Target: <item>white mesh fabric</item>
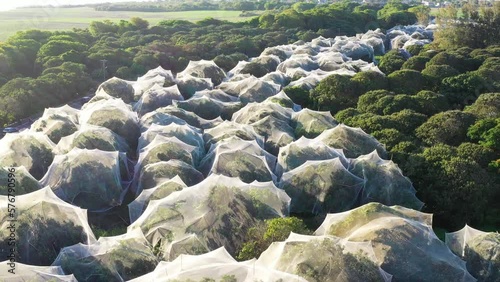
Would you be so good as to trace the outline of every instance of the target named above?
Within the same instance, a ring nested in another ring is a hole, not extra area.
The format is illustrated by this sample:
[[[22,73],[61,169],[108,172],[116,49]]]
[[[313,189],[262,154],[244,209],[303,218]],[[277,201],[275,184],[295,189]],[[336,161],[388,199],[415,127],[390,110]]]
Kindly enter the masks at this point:
[[[213,85],[218,85],[227,77],[224,71],[214,63],[214,61],[201,60],[199,61],[190,61],[186,69],[181,72],[177,74],[177,79],[181,78],[185,76],[191,76],[201,78],[205,78],[210,79]]]
[[[250,103],[238,111],[233,114],[232,121],[243,124],[251,124],[260,120],[268,116],[272,116],[276,118],[284,121],[289,122],[292,114],[292,110],[290,108],[286,108],[276,103]]]
[[[134,101],[138,101],[146,91],[155,86],[155,85],[164,86],[167,78],[160,74],[159,74],[154,77],[149,78],[147,79],[134,81],[132,85],[134,89]]]
[[[35,266],[19,263],[15,263],[15,273],[14,275],[8,272],[10,268],[8,265],[8,261],[0,262],[0,281],[9,282],[27,281],[34,282],[43,282],[47,281],[62,282],[78,282],[73,275],[65,275],[61,267],[55,266]]]
[[[290,208],[291,212],[297,213],[316,214],[325,214],[329,212],[336,212],[345,211],[353,208],[358,205],[358,198],[364,183],[363,179],[354,175],[347,170],[342,163],[339,157],[333,159],[316,161],[308,161],[296,168],[283,174],[279,187],[285,190],[292,200]]]
[[[487,234],[488,233],[473,228],[467,225],[465,225],[462,229],[455,232],[446,233],[445,237],[445,241],[448,247],[457,255],[463,257],[465,252],[466,247],[468,242],[479,236]]]
[[[116,152],[109,152],[97,150],[89,150],[76,148],[64,155],[57,155],[44,178],[39,181],[44,186],[49,185],[54,191],[56,195],[65,201],[74,205],[94,211],[103,211],[120,205],[127,189],[122,186],[122,182],[129,179],[122,179],[122,175],[127,176],[128,171],[127,164],[123,162],[124,158],[124,153]]]
[[[242,108],[243,105],[238,101],[234,102],[223,102],[204,96],[197,98],[192,97],[185,101],[175,101],[174,106],[194,113],[200,117],[208,120],[213,119],[220,117],[224,120],[230,119],[234,112],[235,112]]]
[[[480,281],[497,281],[500,277],[500,234],[496,232],[484,232],[472,228],[466,225],[463,229],[455,232],[446,234],[446,245],[456,254],[466,261],[467,268],[472,275]]]
[[[164,125],[170,124],[168,116],[172,117],[176,117],[184,121],[188,124],[195,127],[204,129],[211,128],[221,123],[223,119],[218,118],[211,120],[206,120],[196,115],[196,114],[174,106],[169,106],[160,108],[155,111],[155,115],[150,118],[151,121],[145,120],[144,127],[150,122],[162,124],[165,123]],[[182,123],[176,122],[180,124]]]
[[[288,73],[287,69],[300,68],[306,71],[311,71],[319,68],[319,66],[318,62],[314,60],[314,57],[309,54],[294,54],[289,58],[278,65],[277,69],[278,71],[289,74]]]
[[[254,140],[250,141],[241,139],[235,136],[229,138],[212,145],[207,154],[203,159],[200,164],[200,171],[207,175],[212,167],[216,156],[220,154],[225,152],[236,151],[243,151],[253,155],[265,157],[267,163],[272,172],[274,171],[276,163],[276,157],[261,148],[259,144]]]
[[[158,135],[166,137],[175,137],[181,141],[187,144],[203,149],[204,147],[204,142],[202,132],[202,130],[192,126],[185,124],[171,123],[167,125],[161,125],[153,124],[144,132],[141,135],[138,142],[138,149],[141,150],[151,143],[155,138]]]
[[[239,97],[242,103],[261,102],[265,100],[265,99],[278,93],[281,87],[277,84],[254,77],[256,76],[251,76],[238,81],[225,82],[218,86],[218,88],[231,95]]]
[[[305,163],[306,161],[319,160],[325,160],[329,159],[340,158],[340,161],[347,167],[348,162],[341,150],[335,149],[315,139],[309,139],[302,137],[299,139],[279,149],[278,160],[275,172],[279,176],[285,172],[289,171],[298,167]]]
[[[191,186],[201,182],[204,178],[203,174],[197,170],[191,165],[179,160],[171,159],[172,160],[158,162],[144,166],[140,171],[139,177],[136,179],[138,183],[135,192],[140,193],[144,189],[149,189],[159,185],[166,180],[173,178],[178,175],[187,186]]]
[[[139,228],[143,231],[151,245],[161,244],[162,250],[166,250],[171,242],[182,239],[189,235],[194,234],[211,250],[224,246],[233,254],[241,247],[247,235],[247,230],[262,220],[287,215],[290,198],[281,190],[275,187],[272,182],[255,182],[248,184],[237,178],[231,178],[224,176],[212,174],[199,184],[171,194],[163,199],[150,202],[145,212],[127,230],[133,230]]]
[[[210,89],[212,89],[214,85],[210,78],[202,78],[193,76],[188,74],[185,74],[181,76],[177,75],[177,85],[181,93],[186,100],[196,93],[194,92]]]
[[[161,107],[164,107],[170,105],[175,101],[182,100],[184,99],[176,85],[168,87],[163,87],[159,85],[155,85],[143,93],[140,99],[134,106],[134,110],[141,116],[145,114],[153,111]]]
[[[158,263],[158,259],[153,253],[153,249],[140,230],[135,230],[119,236],[109,237],[102,237],[96,242],[90,245],[78,244],[62,249],[52,265],[59,266],[67,273],[73,274],[80,281],[126,281],[148,273],[154,270]]]
[[[335,127],[338,123],[329,111],[322,112],[320,111],[315,111],[305,108],[300,111],[300,112],[292,114],[292,123],[295,128],[295,134],[297,138],[303,136],[310,138],[316,137],[324,131]]]
[[[195,92],[195,94],[191,97],[193,98],[197,98],[206,97],[223,102],[234,102],[238,101],[238,98],[230,95],[219,89],[216,89],[212,90],[204,90]]]
[[[35,178],[40,179],[46,173],[49,166],[52,162],[55,153],[53,153],[55,145],[47,136],[42,133],[26,131],[23,131],[18,133],[7,133],[0,141],[0,167],[11,167],[24,166]]]
[[[394,162],[388,160],[384,160],[379,157],[375,150],[370,154],[361,156],[355,159],[351,159],[349,166],[349,171],[365,180],[360,200],[362,204],[373,202],[378,202],[387,205],[399,205],[419,210],[425,205],[415,195],[416,191],[408,178],[404,176],[402,172]]]
[[[15,204],[16,208],[16,213],[14,214],[16,230],[16,258],[18,262],[33,265],[50,265],[57,256],[61,248],[81,242],[87,244],[95,242],[95,238],[88,223],[86,210],[81,209],[65,202],[56,196],[49,186],[31,193],[17,196]],[[0,196],[0,228],[0,238],[2,242],[6,242],[11,233],[7,227],[10,225],[10,214],[7,210],[9,201],[7,196]],[[0,248],[0,253],[2,257],[7,257],[8,253],[7,244],[2,244]]]
[[[257,262],[257,265],[298,275],[309,281],[387,281],[391,281],[391,276],[382,270],[376,263],[369,259],[369,253],[373,253],[371,246],[367,246],[362,243],[352,244],[346,243],[334,236],[310,236],[291,233],[289,237],[283,242],[278,242],[272,243],[268,249],[262,253]]]
[[[187,187],[187,186],[178,175],[172,178],[167,180],[152,188],[142,191],[138,197],[128,205],[129,212],[130,222],[137,220],[146,208],[151,200],[157,200],[162,199],[174,192],[179,191]]]
[[[206,145],[211,146],[209,145],[214,144],[222,140],[235,136],[240,138],[244,140],[254,140],[262,147],[264,147],[264,138],[255,132],[252,126],[248,125],[240,124],[235,122],[229,121],[225,121],[215,127],[205,130],[203,136]]]
[[[273,72],[268,73],[261,78],[264,81],[266,81],[274,83],[283,87],[287,86],[290,82],[291,81],[291,77],[284,73],[277,71]]]
[[[140,133],[139,124],[137,113],[133,112],[130,106],[126,104],[120,99],[113,99],[111,100],[105,100],[89,104],[85,109],[81,111],[79,119],[82,125],[87,124],[106,127],[127,140],[130,147],[134,148],[137,143],[137,139]]]
[[[251,124],[251,125],[257,133],[265,138],[265,149],[273,155],[277,155],[280,147],[286,146],[295,140],[293,129],[290,125],[289,121],[285,120],[279,119],[273,116],[268,116],[266,117]]]
[[[0,195],[7,196],[9,193],[9,186],[12,190],[12,185],[9,185],[9,180],[13,178],[12,176],[15,176],[15,185],[14,189],[15,191],[15,195],[21,195],[30,193],[39,190],[41,186],[38,181],[32,176],[24,166],[18,167],[0,167]],[[14,172],[10,171],[14,168]]]
[[[171,262],[161,262],[155,270],[155,271],[149,274],[130,281],[131,282],[153,281],[157,282],[176,281],[239,281],[243,282],[264,281],[284,281],[305,282],[308,281],[298,276],[275,270],[270,269],[265,266],[258,265],[255,260],[238,262],[231,257],[223,247],[222,247],[211,252],[200,255],[181,255]]]
[[[283,107],[288,108],[290,108],[295,111],[299,111],[301,109],[300,105],[295,104],[286,94],[284,91],[280,91],[279,93],[266,99],[263,103],[266,104],[270,103],[274,103],[278,104]]]
[[[103,96],[104,98],[108,95],[115,98],[122,99],[126,103],[133,102],[134,98],[135,91],[133,86],[134,82],[125,80],[115,77],[113,77],[100,84],[96,92],[96,96]]]
[[[124,138],[105,127],[90,125],[87,124],[80,127],[78,131],[68,136],[61,138],[55,149],[56,154],[66,154],[74,148],[87,149],[91,150],[94,149],[98,149],[104,151],[112,151],[129,152],[130,150],[129,146]]]
[[[137,81],[146,81],[150,79],[154,78],[158,76],[161,76],[165,78],[165,84],[171,85],[175,84],[175,79],[171,71],[172,70],[167,70],[163,69],[160,65],[157,68],[149,70],[146,74],[140,77],[138,77]]]
[[[69,135],[73,133],[78,130],[77,117],[77,112],[75,113],[67,114],[63,108],[61,113],[51,113],[49,114],[46,110],[40,119],[36,120],[30,127],[30,131],[35,132],[41,132],[49,137],[54,143],[58,143],[61,138]]]
[[[383,145],[372,136],[365,133],[362,129],[350,127],[343,124],[340,124],[333,128],[326,130],[315,138],[336,149],[342,149],[346,157],[350,158],[354,158],[362,155],[371,153],[373,150],[377,150],[378,154],[384,158],[386,155],[386,151]]]
[[[443,242],[439,240],[432,230],[431,215],[398,206],[389,207],[376,203],[371,203],[344,213],[328,215],[320,228],[316,231],[316,235],[330,235],[340,237],[351,242],[371,242],[376,256],[381,262],[381,268],[393,275],[394,280],[413,281],[476,281],[467,271],[464,262],[450,251]]]

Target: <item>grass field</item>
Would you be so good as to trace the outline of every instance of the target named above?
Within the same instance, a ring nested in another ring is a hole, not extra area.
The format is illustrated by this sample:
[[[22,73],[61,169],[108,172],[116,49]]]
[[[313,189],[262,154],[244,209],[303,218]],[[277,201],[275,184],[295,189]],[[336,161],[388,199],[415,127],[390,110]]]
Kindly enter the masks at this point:
[[[246,17],[239,17],[240,11],[193,11],[171,12],[154,13],[144,12],[124,12],[96,11],[92,8],[88,7],[68,8],[56,8],[30,8],[18,9],[4,12],[0,12],[0,41],[3,41],[18,31],[31,29],[52,30],[70,30],[73,28],[86,28],[91,21],[108,19],[112,21],[127,20],[133,17],[140,17],[149,21],[150,25],[154,25],[163,20],[174,19],[179,19],[192,21],[196,21],[211,17],[218,19],[232,21],[243,21],[249,19]]]

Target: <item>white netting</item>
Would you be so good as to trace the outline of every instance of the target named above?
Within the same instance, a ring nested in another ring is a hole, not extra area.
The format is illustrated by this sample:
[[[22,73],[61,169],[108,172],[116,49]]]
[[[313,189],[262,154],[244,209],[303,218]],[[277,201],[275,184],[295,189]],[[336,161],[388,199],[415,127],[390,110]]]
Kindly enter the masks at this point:
[[[264,49],[264,51],[260,54],[263,55],[274,55],[279,57],[281,61],[283,61],[288,58],[293,54],[293,50],[291,45],[280,45],[278,46],[268,47]]]
[[[465,260],[469,272],[480,281],[498,281],[500,278],[500,234],[496,232],[484,232],[470,227],[467,225],[462,229],[452,233],[446,233],[446,244],[453,252]]]
[[[222,247],[211,252],[200,255],[181,255],[171,262],[160,262],[155,271],[149,274],[130,281],[131,282],[153,281],[157,282],[178,281],[210,281],[233,282],[274,281],[306,282],[308,281],[298,276],[275,270],[270,269],[266,266],[258,265],[255,260],[251,260],[242,262],[238,262],[232,258],[230,254]]]
[[[205,78],[210,79],[213,85],[218,85],[227,77],[224,71],[213,62],[215,61],[200,60],[202,61],[190,61],[188,65],[185,70],[177,74],[177,78],[181,78],[185,76],[191,76],[201,78]]]
[[[476,281],[467,271],[464,262],[450,251],[444,243],[437,238],[432,229],[432,215],[398,206],[389,207],[376,203],[371,203],[344,213],[329,214],[316,232],[317,235],[330,235],[340,237],[351,242],[371,242],[375,255],[381,263],[381,268],[393,275],[393,279],[399,281]]]
[[[2,242],[7,242],[7,238],[11,237],[9,227],[13,223],[9,220],[14,219],[16,246],[15,253],[15,257],[18,262],[34,265],[50,265],[57,256],[61,248],[81,242],[82,243],[89,244],[96,241],[88,223],[86,211],[65,202],[56,196],[49,186],[40,190],[24,195],[17,196],[15,203],[16,210],[14,214],[7,212],[9,200],[7,196],[0,196],[0,238]],[[0,244],[0,254],[5,259],[10,252],[10,247],[6,244]]]
[[[161,107],[164,107],[172,104],[174,100],[177,101],[184,99],[176,85],[168,87],[163,87],[159,85],[155,85],[148,90],[142,95],[140,99],[134,106],[134,110],[141,116],[145,114],[153,111]]]
[[[392,276],[381,269],[376,263],[371,246],[361,243],[354,244],[344,242],[339,238],[332,236],[310,236],[291,233],[285,241],[272,243],[270,247],[262,253],[257,262],[260,266],[282,271],[293,274],[299,275],[308,281],[323,282],[358,281],[391,281]]]
[[[194,98],[198,98],[205,97],[220,101],[221,102],[234,102],[238,101],[238,98],[230,95],[219,89],[216,89],[212,90],[206,90],[198,91],[191,97]]]
[[[187,253],[216,249],[224,245],[232,255],[240,248],[246,239],[248,229],[253,227],[263,220],[286,215],[290,199],[285,192],[277,188],[270,182],[254,182],[250,184],[245,183],[238,179],[212,174],[199,184],[171,194],[165,198],[150,202],[145,212],[129,227],[129,231],[140,228],[144,233],[153,246],[160,245],[166,259],[176,258],[168,252],[168,246],[193,234],[197,236],[197,240],[187,240],[191,242],[198,242],[191,248],[184,244],[183,250],[191,250]]]
[[[79,111],[67,105],[61,107],[57,108],[49,108],[44,110],[42,117],[37,120],[31,125],[30,130],[34,132],[41,132],[48,136],[55,144],[63,137],[71,134],[78,130],[78,115]]]
[[[372,61],[374,57],[374,51],[373,47],[360,40],[358,40],[355,38],[347,38],[345,39],[337,36],[335,39],[335,43],[332,46],[330,50],[339,52],[354,60],[362,59],[366,61]]]
[[[204,142],[202,132],[202,130],[192,126],[185,124],[170,123],[169,125],[161,125],[153,124],[144,132],[141,135],[138,142],[138,150],[141,150],[151,143],[155,138],[158,135],[166,137],[174,137],[187,144],[203,149],[204,147]]]
[[[165,84],[168,86],[175,84],[175,79],[171,71],[172,70],[165,70],[160,66],[158,67],[150,70],[144,75],[140,77],[138,77],[137,81],[145,81],[149,80],[158,76],[161,76],[165,78]]]
[[[96,92],[96,96],[104,96],[108,95],[112,97],[122,99],[126,103],[131,103],[134,99],[135,91],[133,86],[134,82],[124,80],[116,77],[112,77],[114,78],[109,79],[101,84]]]
[[[368,154],[376,150],[380,156],[385,157],[387,153],[386,152],[385,147],[372,136],[364,132],[362,129],[350,127],[343,124],[340,124],[333,128],[326,130],[317,137],[316,139],[323,142],[333,148],[338,149],[342,149],[346,157],[351,158],[355,158],[361,155]]]
[[[277,69],[278,71],[289,74],[288,73],[288,69],[292,69],[297,68],[303,69],[305,71],[311,71],[319,68],[319,64],[318,63],[314,58],[314,57],[308,54],[294,54],[289,58],[278,65]],[[289,76],[293,77],[292,75]]]
[[[222,90],[228,94],[239,97],[242,103],[261,102],[265,100],[265,99],[278,93],[281,87],[281,86],[272,82],[262,80],[253,76],[251,76],[241,80],[235,81],[225,82],[217,87]]]
[[[362,204],[373,202],[378,202],[387,205],[399,205],[419,210],[425,205],[415,195],[416,191],[408,178],[404,176],[398,166],[394,162],[387,160],[382,160],[374,150],[371,154],[361,156],[355,159],[351,159],[349,166],[349,171],[365,180],[362,193],[360,199]]]
[[[194,113],[200,117],[206,119],[214,119],[220,117],[224,120],[231,119],[233,113],[237,111],[243,107],[242,103],[238,102],[224,102],[204,96],[204,97],[195,98],[193,97],[185,101],[178,101],[174,102],[175,106]]]
[[[283,87],[287,86],[290,83],[291,79],[287,74],[277,71],[273,72],[268,73],[261,78],[264,81],[266,81],[274,83]]]
[[[280,91],[279,93],[266,99],[263,103],[266,104],[270,103],[274,103],[278,104],[283,107],[288,108],[290,108],[295,111],[300,111],[301,107],[301,106],[296,104],[288,97],[284,91]]]
[[[13,270],[14,274],[7,271],[11,270],[8,261],[0,262],[0,281],[7,282],[17,282],[21,281],[40,282],[50,281],[57,282],[78,282],[73,275],[65,275],[61,267],[55,266],[35,266],[19,263],[15,263],[15,269]]]
[[[66,154],[74,148],[87,149],[91,150],[94,149],[98,149],[104,151],[110,151],[129,152],[130,150],[129,146],[126,140],[122,137],[111,130],[105,127],[90,125],[87,124],[80,127],[80,129],[71,135],[61,138],[55,149],[57,154]]]
[[[240,139],[240,141],[231,148],[231,145],[227,146],[229,142],[220,142],[214,150],[203,160],[202,165],[205,171],[209,172],[205,174],[219,174],[227,176],[240,178],[243,182],[248,183],[255,181],[263,182],[276,180],[276,178],[268,164],[268,159],[264,155],[263,151],[256,142],[252,143],[249,141],[246,142]],[[260,149],[261,151],[256,151]]]
[[[112,237],[102,237],[96,242],[90,245],[78,244],[62,249],[52,265],[61,267],[65,273],[71,273],[80,281],[126,281],[148,273],[153,271],[159,262],[157,258],[153,253],[153,249],[140,230],[136,230],[123,235]]]
[[[278,156],[278,162],[276,168],[276,175],[280,176],[283,173],[299,167],[307,161],[318,160],[325,160],[329,159],[340,158],[340,161],[347,167],[348,162],[343,154],[342,150],[335,149],[319,141],[303,137],[298,140],[280,148]]]
[[[180,160],[193,166],[197,166],[203,155],[203,150],[199,147],[190,145],[180,140],[176,137],[167,137],[157,134],[150,143],[139,151],[139,159],[136,166],[135,171],[138,172],[146,165],[162,161],[168,161],[172,159]]]
[[[139,177],[135,179],[138,181],[137,187],[135,191],[138,193],[145,189],[149,189],[159,185],[166,180],[174,178],[175,176],[179,176],[186,185],[191,186],[201,182],[204,178],[203,174],[197,170],[191,165],[179,160],[172,159],[168,161],[162,161],[146,165],[138,172]]]
[[[53,142],[48,137],[42,133],[37,133],[28,131],[24,131],[19,133],[9,133],[0,140],[0,167],[11,167],[24,166],[35,178],[40,179],[46,173],[48,168],[52,162],[54,155],[53,151],[55,146]]]
[[[329,212],[338,212],[348,210],[358,206],[358,197],[362,189],[364,181],[347,170],[342,163],[339,157],[333,159],[316,161],[307,161],[300,166],[288,172],[284,173],[278,186],[285,190],[292,200],[290,208],[291,212],[302,214],[325,214]]]
[[[233,115],[232,121],[239,123],[246,124],[251,124],[260,120],[266,117],[271,116],[284,121],[289,121],[293,112],[290,108],[286,108],[276,103],[249,103],[244,107]]]
[[[206,78],[202,78],[191,76],[193,75],[185,74],[181,76],[182,77],[177,76],[177,85],[181,93],[185,99],[187,99],[194,95],[198,91],[206,90],[208,89],[212,89],[214,85],[211,80],[212,79]]]
[[[289,144],[295,140],[294,129],[290,126],[289,121],[279,119],[273,116],[268,116],[264,118],[251,124],[256,132],[265,138],[265,149],[274,155],[277,155],[280,148]]]
[[[39,190],[41,186],[38,181],[32,176],[24,166],[19,167],[0,167],[0,195],[7,196],[8,194],[19,195],[27,194]]]
[[[49,185],[57,196],[67,202],[80,207],[94,211],[103,211],[120,205],[126,192],[126,187],[123,187],[122,182],[128,180],[128,170],[125,153],[116,152],[109,152],[97,150],[90,150],[76,148],[64,155],[57,155],[54,160],[47,173],[40,182],[44,186]]]
[[[138,197],[128,205],[129,212],[130,222],[137,220],[147,207],[151,200],[157,200],[162,199],[174,192],[179,191],[187,187],[187,186],[178,175],[172,178],[167,180],[152,188],[142,191]]]
[[[110,100],[105,100],[89,104],[81,111],[79,119],[81,124],[87,124],[105,127],[111,130],[125,139],[131,148],[135,148],[140,133],[139,122],[137,114],[131,110],[131,107],[119,99],[114,99]]]
[[[324,112],[318,111],[314,111],[306,108],[297,113],[293,113],[292,118],[292,123],[295,128],[295,134],[297,138],[303,136],[310,138],[316,137],[324,131],[335,127],[338,123],[334,118],[329,111]]]
[[[156,123],[162,125],[167,125],[173,122],[180,124],[186,123],[192,126],[199,128],[205,129],[214,127],[222,122],[222,118],[218,118],[211,120],[206,120],[198,116],[194,113],[174,106],[168,106],[166,107],[160,108],[153,112],[149,113],[142,117],[141,122],[143,130],[151,125],[151,124]]]
[[[200,165],[200,170],[207,176],[212,166],[217,155],[225,152],[236,151],[243,151],[253,155],[265,157],[267,163],[270,169],[274,171],[276,163],[276,157],[261,148],[259,144],[254,140],[251,141],[247,140],[243,140],[235,136],[229,138],[212,145],[207,154],[202,161]]]
[[[205,130],[203,137],[207,146],[209,146],[227,138],[234,136],[238,137],[241,139],[250,141],[254,140],[262,147],[264,147],[264,138],[258,134],[256,132],[252,126],[238,123],[230,121],[225,121],[215,127]]]
[[[134,81],[132,85],[134,89],[134,101],[138,101],[146,91],[157,85],[162,87],[165,86],[166,79],[163,75],[159,74],[154,77],[153,77],[147,79]]]

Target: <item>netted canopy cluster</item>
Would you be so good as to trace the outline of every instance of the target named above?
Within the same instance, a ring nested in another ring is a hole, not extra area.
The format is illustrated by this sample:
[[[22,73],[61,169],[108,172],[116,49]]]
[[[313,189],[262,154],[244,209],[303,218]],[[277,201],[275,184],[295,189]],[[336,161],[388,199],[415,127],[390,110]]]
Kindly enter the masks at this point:
[[[432,227],[432,215],[399,206],[386,206],[376,203],[371,203],[346,212],[334,214],[328,214],[323,223],[315,233],[317,235],[329,235],[341,238],[344,242],[363,243],[370,243],[375,259],[374,263],[393,276],[393,280],[400,281],[475,281],[466,269],[465,262],[455,255],[451,251],[434,233]]]
[[[58,197],[69,203],[79,207],[95,211],[103,211],[120,205],[125,195],[126,191],[121,182],[127,181],[129,177],[126,157],[124,153],[116,152],[108,152],[95,149],[91,150],[76,148],[66,154],[56,156],[47,173],[41,181],[43,186],[50,186]]]
[[[397,49],[401,48],[405,49],[409,46],[414,45],[423,45],[431,43],[433,39],[433,29],[431,25],[429,28],[419,25],[411,25],[409,26],[397,26],[387,31],[386,43],[387,50],[393,49]]]
[[[51,141],[58,143],[61,138],[71,134],[78,130],[78,119],[79,111],[67,105],[57,108],[49,108],[45,110],[41,118],[35,121],[31,126],[30,130],[34,132],[41,132],[48,136]]]
[[[263,220],[286,215],[288,211],[289,198],[284,191],[280,190],[271,182],[261,182],[245,183],[237,178],[232,178],[220,175],[212,174],[199,184],[171,194],[163,199],[151,201],[142,215],[129,227],[129,231],[137,229],[142,230],[148,240],[153,246],[160,244],[164,259],[168,260],[173,259],[182,253],[198,254],[224,246],[232,254],[241,247],[245,240],[248,230]]]
[[[0,238],[2,242],[6,242],[12,232],[8,228],[11,223],[10,219],[15,219],[15,230],[11,230],[15,233],[16,246],[15,251],[15,257],[17,261],[25,264],[45,266],[51,265],[61,249],[67,246],[79,243],[89,244],[95,241],[94,235],[88,223],[86,211],[63,201],[55,195],[49,186],[31,193],[17,196],[15,204],[17,210],[13,213],[8,210],[8,203],[12,203],[7,196],[0,196]],[[0,244],[0,255],[5,259],[10,253],[10,247],[6,244]]]
[[[95,149],[112,152],[116,151],[123,152],[129,152],[130,148],[126,140],[121,136],[106,127],[91,125],[86,124],[80,127],[78,131],[68,136],[61,138],[55,149],[57,154],[66,154],[74,148],[86,149],[90,150]]]
[[[24,166],[32,176],[38,179],[43,178],[54,157],[54,144],[47,136],[42,133],[26,131],[18,133],[8,134],[0,140],[0,167],[13,167]]]
[[[42,187],[39,183],[28,171],[23,165],[19,167],[0,167],[0,195],[7,196],[8,194],[19,195],[27,194],[35,191],[40,189]],[[11,188],[11,193],[9,193],[9,188]],[[11,185],[8,184],[11,183]]]
[[[0,281],[9,282],[27,281],[38,282],[52,281],[57,282],[78,282],[74,276],[75,275],[66,275],[61,267],[57,266],[37,266],[29,265],[17,262],[15,265],[15,275],[7,271],[11,270],[10,266],[8,265],[9,261],[4,261],[0,263]]]
[[[181,72],[177,74],[177,78],[183,77],[187,75],[200,78],[205,78],[210,79],[215,86],[220,84],[226,77],[226,73],[218,66],[212,61],[202,60],[200,61],[190,61],[187,67]]]
[[[496,232],[484,232],[470,227],[466,225],[463,229],[455,232],[446,234],[446,243],[451,250],[458,256],[466,261],[467,270],[479,281],[498,281],[500,278],[500,234]]]
[[[79,119],[81,124],[87,124],[105,127],[111,130],[125,139],[131,148],[135,148],[137,144],[137,140],[140,134],[139,121],[137,113],[133,112],[130,106],[126,104],[120,99],[111,99],[109,100],[103,100],[86,104],[82,109]]]
[[[177,85],[175,85],[168,87],[163,87],[159,85],[155,85],[142,94],[140,99],[134,106],[134,110],[141,116],[145,114],[153,111],[161,107],[164,107],[170,105],[175,101],[184,99],[180,92]]]
[[[340,238],[333,236],[310,236],[291,233],[285,241],[273,243],[259,258],[257,262],[258,266],[264,267],[301,276],[309,281],[321,282],[352,281],[391,281],[392,276],[381,269],[377,263],[375,263],[376,259],[370,245],[365,243],[359,243],[343,242]]]
[[[153,249],[140,230],[113,237],[102,237],[96,242],[89,245],[80,243],[62,249],[52,265],[61,267],[65,273],[73,274],[78,281],[127,281],[148,273],[154,270],[158,263],[158,258],[153,254]]]
[[[222,247],[213,251],[199,255],[181,255],[171,262],[162,261],[153,272],[130,281],[130,282],[153,281],[157,282],[178,281],[221,281],[225,282],[248,281],[287,281],[308,282],[304,278],[294,275],[268,268],[267,266],[258,265],[255,260],[256,259],[242,262],[238,262]]]

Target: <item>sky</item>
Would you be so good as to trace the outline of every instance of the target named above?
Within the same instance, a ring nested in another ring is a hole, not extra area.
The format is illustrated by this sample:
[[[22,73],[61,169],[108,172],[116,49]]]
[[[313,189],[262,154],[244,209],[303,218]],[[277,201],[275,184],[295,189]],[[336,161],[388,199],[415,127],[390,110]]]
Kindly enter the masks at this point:
[[[147,0],[0,0],[0,11],[7,11],[18,7],[38,5],[36,6],[46,6],[50,5],[54,6],[65,5],[72,5],[91,4],[109,2],[143,2]]]

